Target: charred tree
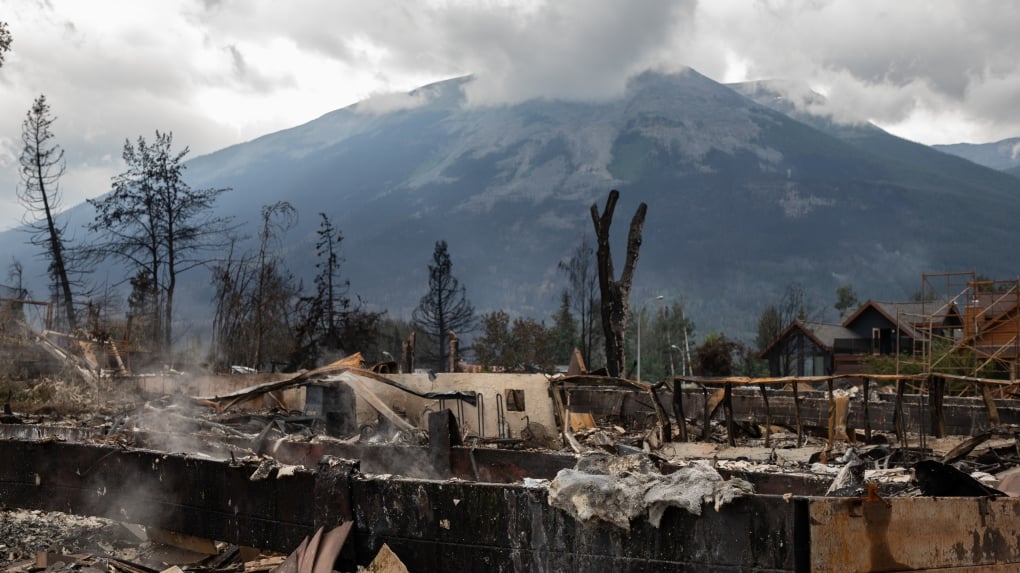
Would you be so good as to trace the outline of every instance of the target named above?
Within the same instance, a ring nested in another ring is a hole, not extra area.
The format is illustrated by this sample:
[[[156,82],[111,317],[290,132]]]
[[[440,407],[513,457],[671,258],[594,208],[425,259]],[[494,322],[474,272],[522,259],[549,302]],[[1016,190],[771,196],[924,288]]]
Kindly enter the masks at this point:
[[[609,242],[611,221],[619,195],[618,190],[611,190],[605,209],[600,216],[596,203],[591,206],[591,213],[597,240],[597,259],[599,282],[601,293],[601,312],[606,351],[606,367],[610,376],[617,377],[623,372],[626,362],[624,338],[629,304],[628,299],[641,242],[641,234],[647,209],[645,202],[640,204],[632,220],[628,236],[627,249],[624,269],[619,280],[615,280]]]
[[[150,323],[152,348],[160,358],[169,356],[173,340],[174,302],[178,277],[183,273],[211,262],[212,254],[225,246],[224,238],[230,227],[230,218],[217,216],[214,207],[216,200],[228,188],[193,189],[184,180],[185,158],[190,149],[173,151],[173,134],[156,131],[155,138],[151,143],[139,136],[136,145],[126,140],[121,154],[127,169],[113,179],[111,192],[101,198],[86,200],[97,212],[88,229],[95,234],[90,254],[98,260],[117,259],[127,264],[133,276],[143,275],[152,283],[156,298]]]
[[[450,331],[461,332],[470,331],[475,323],[474,308],[467,299],[466,290],[452,274],[452,264],[445,241],[436,241],[432,264],[428,265],[429,273],[429,290],[420,300],[418,307],[413,311],[412,318],[414,325],[424,331],[429,338],[434,342],[437,349],[434,363],[436,371],[443,372],[448,366],[448,357],[447,346],[444,341]]]
[[[55,119],[50,116],[50,109],[44,96],[40,95],[33,103],[22,126],[23,149],[20,158],[20,171],[22,184],[18,189],[18,198],[27,210],[25,219],[31,236],[30,243],[45,250],[45,255],[49,262],[49,271],[55,292],[59,292],[62,299],[68,331],[77,329],[67,248],[63,235],[64,226],[56,222],[56,213],[60,205],[59,179],[63,175],[65,167],[63,150],[52,141],[54,136],[50,128]],[[4,42],[0,33],[0,45]]]

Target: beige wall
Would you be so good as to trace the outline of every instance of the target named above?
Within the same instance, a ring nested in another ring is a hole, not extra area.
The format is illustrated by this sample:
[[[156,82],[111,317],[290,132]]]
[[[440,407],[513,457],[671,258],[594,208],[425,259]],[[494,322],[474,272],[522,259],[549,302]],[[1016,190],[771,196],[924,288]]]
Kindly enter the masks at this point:
[[[502,396],[506,423],[509,427],[509,437],[519,438],[526,423],[540,424],[549,436],[557,433],[552,402],[548,392],[549,382],[543,374],[439,373],[432,381],[427,374],[387,374],[390,379],[421,392],[475,391],[480,394],[485,438],[499,437],[497,395]],[[276,374],[173,376],[149,376],[136,378],[139,390],[148,395],[180,394],[207,397],[227,394],[260,384],[281,380],[293,375]],[[404,416],[414,425],[423,429],[427,428],[427,413],[439,411],[439,401],[421,398],[384,383],[363,377],[364,384],[388,406]],[[463,421],[456,400],[446,400],[446,406],[457,416],[463,432],[481,437],[478,408],[463,402]],[[276,393],[290,410],[302,410],[304,406],[304,387]],[[358,426],[377,421],[376,412],[368,402],[358,398],[357,405]],[[507,389],[523,390],[525,411],[508,411],[505,395]],[[279,403],[267,395],[237,405],[235,409],[257,409],[279,407]]]
[[[497,395],[502,395],[506,422],[509,426],[510,437],[518,438],[527,421],[533,424],[541,424],[549,434],[556,435],[556,427],[551,399],[548,392],[549,382],[543,374],[512,374],[438,373],[432,381],[427,374],[390,374],[388,378],[421,392],[475,391],[481,395],[482,415],[486,437],[499,437],[497,421]],[[411,423],[420,428],[427,428],[427,413],[439,411],[439,401],[420,398],[383,383],[365,378],[365,384],[390,407],[406,416]],[[478,409],[467,403],[463,404],[463,420],[460,420],[457,400],[446,400],[446,407],[458,416],[458,421],[462,428],[472,435],[480,435]],[[506,411],[505,393],[506,389],[517,389],[525,391],[525,411]],[[377,420],[376,412],[367,402],[358,399],[358,425]]]

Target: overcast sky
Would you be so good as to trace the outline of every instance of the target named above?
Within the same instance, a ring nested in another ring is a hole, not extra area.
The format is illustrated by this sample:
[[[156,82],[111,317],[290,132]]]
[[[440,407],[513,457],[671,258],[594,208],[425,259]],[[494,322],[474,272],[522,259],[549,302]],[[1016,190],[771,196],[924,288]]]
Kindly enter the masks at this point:
[[[35,97],[45,94],[57,119],[52,129],[67,155],[67,172],[61,184],[66,206],[109,190],[110,177],[121,170],[120,151],[126,138],[173,130],[176,144],[189,145],[194,156],[304,122],[374,94],[409,90],[424,83],[470,73],[477,75],[467,94],[472,105],[492,105],[536,97],[605,98],[620,94],[628,76],[647,69],[674,70],[687,65],[720,82],[781,78],[800,81],[827,96],[832,112],[866,118],[898,135],[924,143],[988,142],[1020,135],[1020,33],[1020,3],[974,0],[850,0],[797,2],[738,0],[671,1],[535,0],[179,0],[0,0],[0,21],[7,22],[14,41],[0,76],[0,229],[16,223],[22,210],[13,203],[22,120]]]

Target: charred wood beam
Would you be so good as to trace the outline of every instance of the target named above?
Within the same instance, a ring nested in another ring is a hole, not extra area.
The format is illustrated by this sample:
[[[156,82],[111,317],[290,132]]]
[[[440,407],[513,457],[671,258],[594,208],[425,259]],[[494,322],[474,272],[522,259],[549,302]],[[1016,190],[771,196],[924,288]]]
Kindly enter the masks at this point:
[[[657,418],[664,441],[671,441],[671,426],[669,418],[656,393],[656,386],[642,382],[614,376],[574,375],[554,379],[550,381],[553,391],[554,404],[558,410],[566,411],[563,405],[565,401],[562,396],[557,396],[556,390],[568,392],[573,389],[584,389],[589,390],[598,389],[602,390],[616,388],[623,390],[631,389],[641,391],[649,395]],[[561,426],[566,429],[563,438],[572,444],[573,437],[569,432],[569,416]]]
[[[336,363],[298,374],[285,380],[255,386],[225,395],[210,397],[194,398],[201,405],[212,405],[221,411],[225,411],[238,403],[272,392],[306,385],[342,376],[363,377],[391,386],[409,394],[426,399],[457,399],[476,406],[477,393],[473,391],[431,392],[421,392],[373,371],[353,366],[348,363]]]
[[[672,396],[672,405],[674,417],[677,422],[679,434],[678,437],[681,442],[688,442],[688,436],[686,420],[683,403],[683,393],[680,384],[675,384]]]
[[[759,385],[759,389],[762,397],[764,407],[765,421],[764,443],[766,447],[771,447],[771,430],[772,422],[767,389],[766,385]]]
[[[868,401],[867,415],[864,406],[865,400],[857,397],[850,402],[849,420],[855,428],[864,428],[866,422],[870,424],[872,431],[895,432],[898,426],[905,432],[929,431],[930,417],[920,417],[917,406],[926,397],[916,394],[904,394],[898,401],[895,394],[882,394],[880,401]],[[769,394],[769,406],[772,423],[796,429],[798,412],[802,427],[828,428],[829,401],[824,392],[796,392],[796,402],[793,391],[772,390]],[[948,435],[968,435],[998,426],[987,421],[985,406],[981,398],[946,396],[943,407]],[[765,423],[761,396],[756,392],[735,389],[733,395],[734,415],[737,420],[752,419],[759,423]],[[702,395],[702,389],[687,389],[683,400],[686,416],[699,419],[703,414],[705,406],[711,407],[711,398]],[[1020,400],[999,400],[999,412],[1002,424],[1020,424]]]
[[[415,333],[413,330],[402,344],[401,369],[402,373],[413,373],[415,364]]]
[[[931,432],[934,437],[938,438],[942,438],[946,436],[946,424],[943,406],[946,389],[946,379],[938,376],[931,377],[931,386],[929,392],[929,403],[931,419]]]

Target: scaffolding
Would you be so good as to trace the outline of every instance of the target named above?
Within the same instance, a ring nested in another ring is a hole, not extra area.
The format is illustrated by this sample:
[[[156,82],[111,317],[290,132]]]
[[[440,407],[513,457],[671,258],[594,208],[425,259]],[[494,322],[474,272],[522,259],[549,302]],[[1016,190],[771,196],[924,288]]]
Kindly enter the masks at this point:
[[[1017,363],[1020,358],[1020,279],[994,280],[984,278],[972,272],[926,273],[922,276],[920,316],[909,317],[909,322],[920,336],[920,343],[915,351],[915,358],[923,364],[925,373],[964,378],[999,378],[1015,382],[1017,378]]]

